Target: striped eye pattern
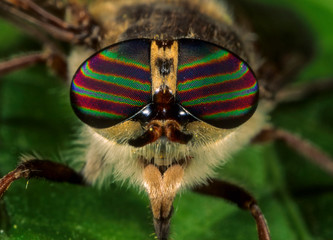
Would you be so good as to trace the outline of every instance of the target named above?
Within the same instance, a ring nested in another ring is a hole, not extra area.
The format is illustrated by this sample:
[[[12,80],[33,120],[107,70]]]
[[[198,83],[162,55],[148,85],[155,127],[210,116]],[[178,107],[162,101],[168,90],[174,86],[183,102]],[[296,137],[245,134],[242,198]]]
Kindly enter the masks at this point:
[[[150,41],[141,39],[123,42],[113,45],[96,53],[82,64],[74,76],[71,87],[71,103],[75,113],[83,122],[93,127],[100,128],[109,127],[125,120],[134,115],[151,101],[151,85],[150,62]]]
[[[179,45],[179,53],[177,81],[177,101],[195,117],[214,126],[222,128],[233,128],[239,126],[250,118],[253,114],[256,108],[258,100],[258,85],[254,75],[247,64],[232,53],[224,49],[213,44],[198,40],[188,39],[183,39],[178,41]]]
[[[175,103],[186,109],[191,118],[203,121],[219,128],[234,128],[248,120],[253,114],[257,106],[259,91],[257,82],[253,73],[247,64],[236,55],[223,48],[204,41],[192,39],[179,39],[178,44],[178,59]],[[136,115],[140,117],[143,109],[152,102],[152,83],[150,58],[151,40],[143,39],[135,39],[110,46],[98,52],[85,61],[74,75],[71,87],[71,103],[75,113],[84,123],[96,128],[104,128],[112,126],[131,118],[137,120],[141,118],[132,118]],[[149,121],[159,114],[153,111],[144,118]]]

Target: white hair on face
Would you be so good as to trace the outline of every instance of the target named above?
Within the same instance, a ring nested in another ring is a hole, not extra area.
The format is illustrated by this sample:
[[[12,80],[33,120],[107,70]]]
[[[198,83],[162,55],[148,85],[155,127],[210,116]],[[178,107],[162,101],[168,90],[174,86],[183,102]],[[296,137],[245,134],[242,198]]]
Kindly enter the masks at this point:
[[[145,163],[143,159],[154,159],[155,165],[169,165],[173,162],[185,160],[183,164],[184,170],[183,187],[192,187],[198,184],[204,183],[208,178],[214,176],[214,170],[219,166],[226,162],[234,153],[250,142],[253,137],[260,132],[266,123],[267,107],[261,104],[254,115],[245,123],[239,127],[231,130],[219,129],[201,122],[195,122],[187,127],[187,132],[193,134],[193,139],[187,144],[174,143],[165,139],[159,140],[139,148],[133,147],[127,144],[126,141],[143,133],[141,128],[134,128],[134,125],[139,123],[124,124],[127,128],[122,133],[116,126],[107,130],[87,129],[86,139],[90,142],[86,150],[85,159],[85,166],[82,173],[88,182],[101,186],[109,180],[124,182],[128,181],[132,184],[143,188],[143,171]]]

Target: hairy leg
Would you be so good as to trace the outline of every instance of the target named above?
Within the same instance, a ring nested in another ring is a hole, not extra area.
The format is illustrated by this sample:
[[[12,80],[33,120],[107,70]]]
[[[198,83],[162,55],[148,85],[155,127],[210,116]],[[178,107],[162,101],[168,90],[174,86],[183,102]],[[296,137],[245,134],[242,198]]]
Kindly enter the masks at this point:
[[[14,181],[23,178],[29,179],[32,178],[43,178],[51,181],[62,182],[66,182],[76,184],[84,184],[84,180],[81,174],[76,172],[70,168],[62,164],[54,162],[48,160],[30,159],[32,160],[25,161],[18,165],[18,167],[0,179],[0,199],[6,191]]]
[[[268,227],[265,219],[254,197],[249,193],[240,187],[225,181],[215,179],[207,186],[201,186],[194,189],[194,191],[200,193],[216,197],[222,198],[233,203],[238,205],[242,209],[250,211],[256,222],[258,234],[258,240],[271,240]]]

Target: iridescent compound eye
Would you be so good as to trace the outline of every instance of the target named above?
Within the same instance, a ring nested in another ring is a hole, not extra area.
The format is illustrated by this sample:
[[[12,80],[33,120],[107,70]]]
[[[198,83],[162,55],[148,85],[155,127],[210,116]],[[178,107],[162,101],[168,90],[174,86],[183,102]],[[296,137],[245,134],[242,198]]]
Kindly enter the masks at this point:
[[[224,49],[213,44],[198,40],[183,39],[179,41],[179,57],[177,83],[177,101],[195,117],[212,125],[221,128],[233,128],[239,126],[250,118],[253,114],[256,108],[258,100],[258,85],[255,76],[247,64],[234,54]]]
[[[74,76],[71,87],[71,104],[77,116],[85,123],[93,127],[100,128],[110,127],[123,121],[129,118],[139,111],[151,101],[151,87],[150,60],[150,41],[141,39],[128,41],[116,44],[98,52],[83,63]]]

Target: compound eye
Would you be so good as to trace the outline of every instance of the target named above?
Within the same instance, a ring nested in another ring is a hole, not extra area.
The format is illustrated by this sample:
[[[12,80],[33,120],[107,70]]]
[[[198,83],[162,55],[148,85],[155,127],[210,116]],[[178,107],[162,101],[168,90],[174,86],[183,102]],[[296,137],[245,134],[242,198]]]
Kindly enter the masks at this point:
[[[256,108],[258,100],[258,84],[253,73],[247,64],[236,55],[225,49],[204,41],[187,39],[183,39],[179,41],[179,60],[177,78],[177,101],[189,111],[193,115],[199,119],[219,128],[233,128],[239,126],[250,118],[253,114]]]
[[[110,127],[123,121],[133,116],[151,101],[150,49],[150,41],[139,39],[118,43],[108,47],[98,52],[85,61],[76,72],[73,78],[71,88],[71,103],[74,111],[81,121],[95,128],[103,128]]]

